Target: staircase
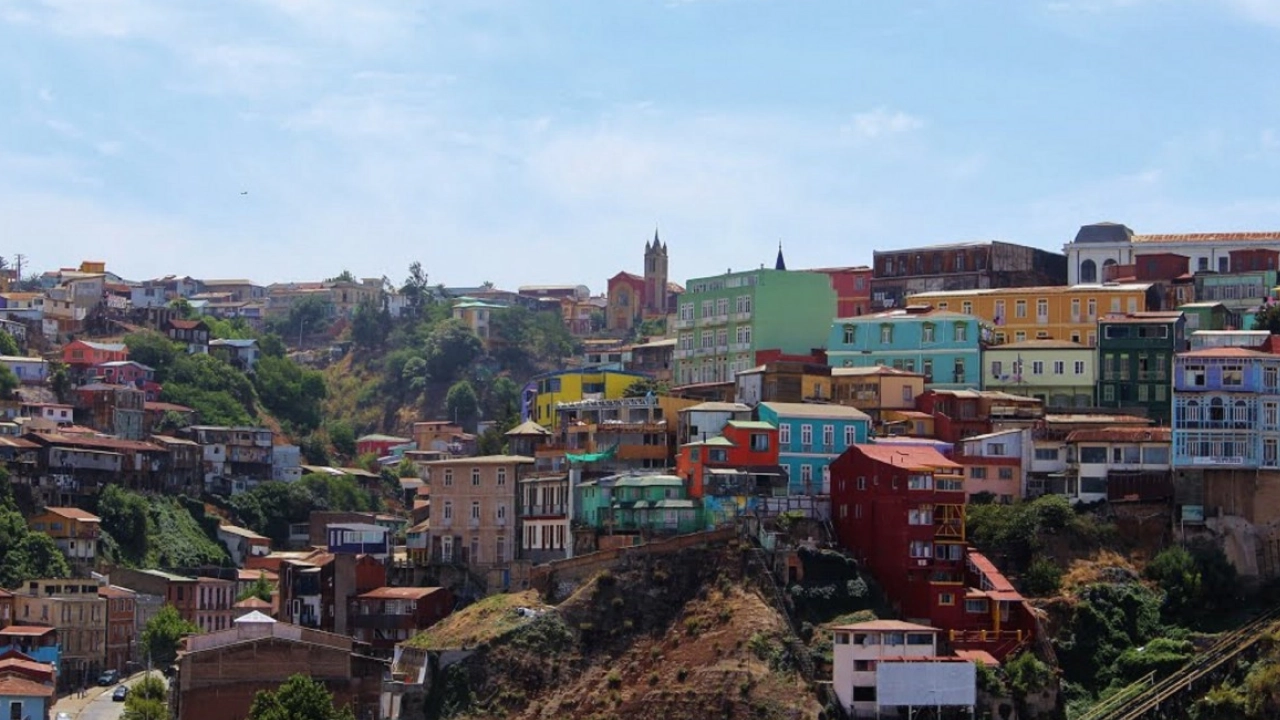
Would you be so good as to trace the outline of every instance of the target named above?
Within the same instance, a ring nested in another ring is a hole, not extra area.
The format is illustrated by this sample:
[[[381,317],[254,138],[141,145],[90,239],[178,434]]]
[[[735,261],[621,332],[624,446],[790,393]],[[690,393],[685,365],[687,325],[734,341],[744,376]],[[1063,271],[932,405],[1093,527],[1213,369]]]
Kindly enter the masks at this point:
[[[815,681],[815,668],[807,648],[799,637],[795,623],[792,618],[784,596],[770,568],[767,556],[759,546],[752,546],[747,552],[747,565],[750,575],[763,599],[772,606],[787,622],[786,645],[806,681],[811,683]]]
[[[1155,682],[1152,674],[1131,685],[1087,712],[1076,720],[1132,720],[1186,717],[1185,703],[1203,694],[1206,685],[1219,679],[1221,671],[1229,670],[1264,638],[1270,628],[1280,617],[1280,607],[1268,611],[1243,626],[1223,635],[1207,650],[1197,655],[1180,669],[1161,681]]]

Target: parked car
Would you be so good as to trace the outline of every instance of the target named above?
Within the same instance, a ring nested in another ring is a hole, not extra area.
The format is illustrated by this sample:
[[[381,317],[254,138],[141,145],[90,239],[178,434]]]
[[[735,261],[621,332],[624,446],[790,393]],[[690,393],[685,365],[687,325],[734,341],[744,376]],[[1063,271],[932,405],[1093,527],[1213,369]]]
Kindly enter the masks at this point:
[[[120,679],[120,674],[118,670],[106,670],[99,676],[98,681],[99,686],[106,687],[117,683]]]
[[[124,685],[119,685],[112,694],[112,700],[115,702],[121,702],[125,701],[129,692],[129,688]]]

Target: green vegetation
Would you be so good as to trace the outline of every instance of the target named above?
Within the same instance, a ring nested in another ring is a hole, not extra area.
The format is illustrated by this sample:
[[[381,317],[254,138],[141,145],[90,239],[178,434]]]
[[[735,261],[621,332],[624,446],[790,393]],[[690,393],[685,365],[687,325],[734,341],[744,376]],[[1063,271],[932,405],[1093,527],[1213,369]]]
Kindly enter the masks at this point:
[[[27,523],[14,500],[8,473],[0,467],[0,588],[15,588],[32,579],[69,577],[70,569],[63,555],[47,535],[29,531]]]
[[[670,389],[668,383],[647,378],[638,379],[626,388],[624,392],[624,397],[644,397],[650,393],[657,395],[666,394]]]
[[[249,720],[354,720],[354,715],[349,705],[340,709],[335,706],[333,696],[322,683],[304,675],[298,674],[292,676],[275,691],[258,691],[252,703],[248,716]]]
[[[15,339],[8,332],[0,331],[0,355],[11,356],[20,356],[21,354],[19,347]]]
[[[168,707],[168,696],[166,684],[156,675],[148,674],[134,685],[126,698],[122,718],[126,720],[167,720],[169,716]]]
[[[143,630],[141,639],[142,649],[154,664],[161,666],[168,665],[174,661],[180,642],[185,636],[198,633],[200,629],[191,622],[184,620],[174,606],[166,604],[148,621]]]
[[[306,522],[313,510],[356,511],[372,511],[380,509],[379,498],[362,489],[351,477],[310,474],[293,483],[275,482],[262,483],[248,492],[235,495],[229,505],[242,525],[270,538],[275,544],[284,544],[288,539],[290,523]]]
[[[251,598],[256,598],[267,602],[271,601],[274,588],[266,578],[265,573],[259,573],[258,578],[236,597],[238,602]]]
[[[108,484],[98,496],[97,513],[102,519],[103,540],[105,553],[112,560],[128,567],[192,567],[206,565],[224,565],[231,562],[225,548],[214,539],[217,523],[216,518],[207,518],[200,503],[179,497],[145,496]]]
[[[1092,552],[1099,549],[1117,547],[1118,541],[1114,526],[1100,521],[1089,513],[1077,513],[1063,496],[1047,495],[1028,502],[1017,502],[1010,504],[970,504],[966,511],[966,535],[975,546],[1006,572],[1013,574],[1030,573],[1034,560],[1053,542],[1060,551]],[[1053,580],[1044,567],[1038,567],[1031,581],[1043,588],[1053,586]]]
[[[1221,549],[1216,545],[1202,540],[1187,547],[1174,546],[1161,551],[1145,569],[1144,575],[1159,586],[1165,595],[1162,610],[1165,619],[1171,623],[1190,625],[1231,607],[1239,601],[1237,574]]]
[[[0,398],[10,398],[19,385],[19,380],[9,367],[5,365],[0,365]]]
[[[479,401],[472,385],[466,379],[451,385],[446,396],[445,407],[446,416],[468,432],[474,432],[479,413]]]

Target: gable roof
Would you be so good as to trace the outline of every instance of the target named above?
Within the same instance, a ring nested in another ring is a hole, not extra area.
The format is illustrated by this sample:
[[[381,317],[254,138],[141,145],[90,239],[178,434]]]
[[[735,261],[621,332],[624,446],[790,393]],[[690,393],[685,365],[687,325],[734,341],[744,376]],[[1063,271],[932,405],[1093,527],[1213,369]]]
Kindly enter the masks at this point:
[[[861,444],[853,446],[868,457],[881,463],[915,469],[958,469],[962,466],[947,458],[931,446],[901,445],[882,445]]]
[[[54,693],[54,688],[26,679],[10,675],[6,677],[0,678],[0,696],[15,697],[52,697]]]
[[[855,420],[871,420],[867,414],[856,408],[841,405],[809,403],[793,403],[768,401],[760,404],[782,416],[832,419]]]
[[[528,420],[513,428],[505,433],[506,436],[549,436],[553,433],[549,430],[533,420]]]
[[[99,517],[81,509],[72,507],[47,507],[46,511],[60,516],[69,519],[85,522],[102,522]]]

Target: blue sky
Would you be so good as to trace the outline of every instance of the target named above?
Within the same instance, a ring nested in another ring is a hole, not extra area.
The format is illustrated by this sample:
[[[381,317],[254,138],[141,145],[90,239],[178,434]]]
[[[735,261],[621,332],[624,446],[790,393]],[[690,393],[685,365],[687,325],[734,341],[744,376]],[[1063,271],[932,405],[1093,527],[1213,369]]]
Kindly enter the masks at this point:
[[[438,2],[322,0],[0,0],[0,219],[0,256],[21,252],[40,270],[98,258],[127,278],[163,275],[246,276],[261,281],[318,279],[343,270],[401,280],[410,261],[420,260],[435,283],[584,283],[597,293],[617,270],[640,271],[643,242],[660,226],[676,281],[770,262],[781,239],[791,268],[868,263],[873,249],[996,237],[1059,250],[1081,224],[1108,218],[1145,232],[1277,229],[1280,216],[1280,2],[1269,0],[830,0],[453,0]]]

